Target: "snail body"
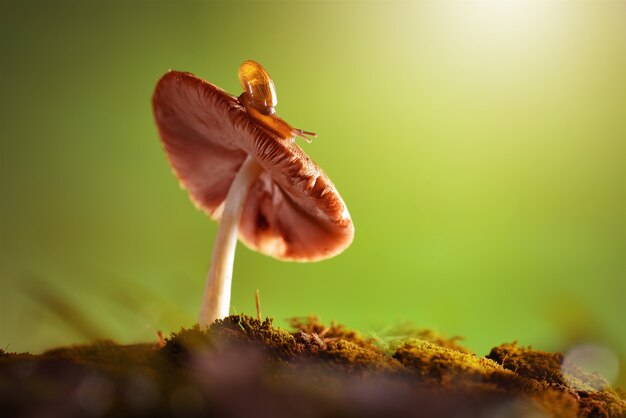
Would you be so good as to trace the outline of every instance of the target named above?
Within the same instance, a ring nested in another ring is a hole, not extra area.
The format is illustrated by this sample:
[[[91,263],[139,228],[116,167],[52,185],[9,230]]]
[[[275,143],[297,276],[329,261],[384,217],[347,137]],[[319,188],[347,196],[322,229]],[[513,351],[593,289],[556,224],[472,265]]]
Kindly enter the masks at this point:
[[[244,90],[238,99],[251,117],[282,139],[292,139],[296,136],[300,136],[309,142],[312,141],[305,135],[318,136],[314,133],[294,128],[278,116],[274,108],[277,104],[277,97],[273,81],[265,69],[258,62],[251,60],[247,60],[242,63],[239,68],[239,78]]]

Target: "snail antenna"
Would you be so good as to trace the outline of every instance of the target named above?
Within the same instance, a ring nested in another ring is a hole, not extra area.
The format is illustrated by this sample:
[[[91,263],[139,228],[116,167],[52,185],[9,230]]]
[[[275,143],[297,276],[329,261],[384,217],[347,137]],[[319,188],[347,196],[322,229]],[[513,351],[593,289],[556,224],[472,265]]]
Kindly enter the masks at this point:
[[[318,135],[316,133],[302,130],[303,129],[294,129],[295,135],[303,138],[309,143],[313,142],[311,141],[313,140],[307,136],[310,136],[314,138],[316,138]]]

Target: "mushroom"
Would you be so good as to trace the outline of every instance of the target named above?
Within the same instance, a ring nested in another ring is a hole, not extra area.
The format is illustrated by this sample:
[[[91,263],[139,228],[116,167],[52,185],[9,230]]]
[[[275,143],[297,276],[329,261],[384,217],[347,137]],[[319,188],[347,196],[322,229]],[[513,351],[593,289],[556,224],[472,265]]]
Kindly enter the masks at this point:
[[[211,218],[220,221],[197,323],[206,327],[216,320],[228,316],[235,249],[238,237],[249,248],[278,259],[303,262],[317,261],[335,256],[348,247],[353,239],[354,227],[345,204],[329,178],[303,151],[295,142],[295,137],[315,134],[293,128],[275,114],[276,97],[273,82],[262,66],[251,60],[240,65],[239,76],[245,91],[237,98],[216,86],[189,73],[170,70],[158,81],[152,100],[154,114],[162,142],[171,166],[182,187],[187,189],[193,202]]]

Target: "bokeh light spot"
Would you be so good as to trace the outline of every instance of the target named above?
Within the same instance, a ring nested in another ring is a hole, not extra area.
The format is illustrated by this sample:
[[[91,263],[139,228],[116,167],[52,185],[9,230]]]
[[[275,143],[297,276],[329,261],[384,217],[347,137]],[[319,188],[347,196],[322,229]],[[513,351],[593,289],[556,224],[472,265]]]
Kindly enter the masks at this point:
[[[586,372],[597,374],[603,379],[595,379],[583,382],[595,389],[600,390],[609,384],[614,383],[618,375],[619,369],[619,362],[616,355],[606,347],[599,345],[587,343],[573,347],[566,355],[562,367],[563,372],[569,384],[575,386],[581,383],[573,378],[578,375],[580,369]]]

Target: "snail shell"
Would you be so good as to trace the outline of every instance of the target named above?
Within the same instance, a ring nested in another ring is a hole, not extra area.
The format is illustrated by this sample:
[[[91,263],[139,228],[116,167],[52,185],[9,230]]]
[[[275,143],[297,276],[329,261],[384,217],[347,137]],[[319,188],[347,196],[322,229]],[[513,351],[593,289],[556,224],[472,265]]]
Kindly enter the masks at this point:
[[[239,68],[239,78],[244,90],[238,99],[251,117],[282,139],[293,139],[296,135],[303,138],[308,142],[312,141],[308,136],[317,137],[315,133],[304,131],[300,129],[295,129],[282,119],[276,115],[274,107],[277,105],[277,97],[273,81],[265,69],[258,62],[251,60],[247,60],[242,63]]]
[[[277,104],[277,97],[273,81],[265,69],[258,63],[252,60],[247,60],[242,63],[239,68],[239,78],[247,96],[248,104],[254,107],[258,110],[264,113],[269,114],[274,112],[274,108]]]

